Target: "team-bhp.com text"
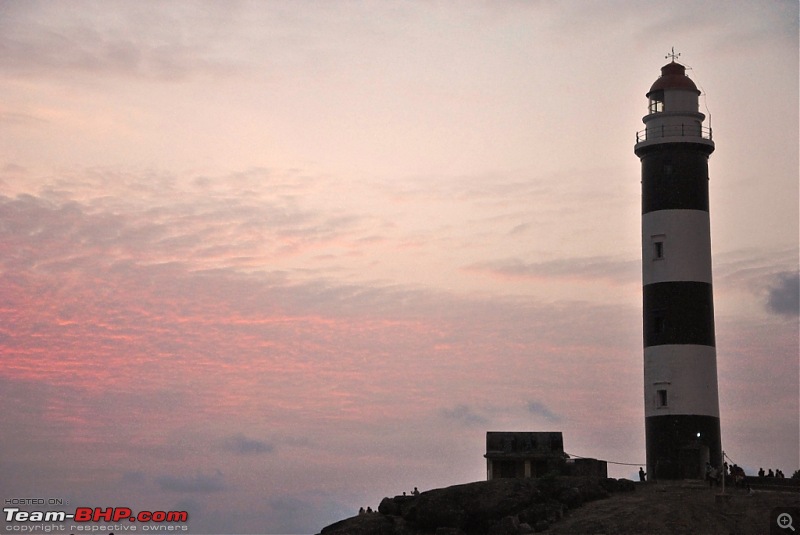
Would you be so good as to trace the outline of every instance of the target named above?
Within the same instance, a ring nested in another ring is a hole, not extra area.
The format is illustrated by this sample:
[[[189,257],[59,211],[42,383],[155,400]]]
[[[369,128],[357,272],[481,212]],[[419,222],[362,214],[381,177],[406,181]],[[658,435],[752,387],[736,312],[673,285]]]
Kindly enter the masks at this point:
[[[71,525],[69,531],[136,531],[136,526],[121,522],[132,522],[149,523],[141,526],[142,531],[187,531],[187,526],[165,525],[159,523],[184,523],[188,521],[188,511],[142,511],[135,514],[130,508],[124,507],[94,508],[86,507],[78,507],[73,514],[65,511],[23,511],[15,507],[7,507],[3,509],[6,522],[13,522],[17,524],[6,525],[6,531],[35,532],[66,531],[66,526],[57,524],[31,526],[30,523],[62,523],[70,520],[76,523],[95,523],[86,525]],[[98,525],[99,522],[113,522],[116,526]]]

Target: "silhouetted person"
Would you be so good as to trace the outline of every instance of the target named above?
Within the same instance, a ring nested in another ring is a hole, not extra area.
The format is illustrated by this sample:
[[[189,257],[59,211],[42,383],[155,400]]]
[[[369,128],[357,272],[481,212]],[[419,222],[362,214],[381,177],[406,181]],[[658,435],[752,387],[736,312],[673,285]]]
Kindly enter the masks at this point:
[[[763,468],[759,468],[758,475],[759,478],[761,478],[765,477],[765,473]]]
[[[366,513],[369,514],[373,513],[373,510],[368,506],[366,510]]]
[[[639,470],[639,478],[640,482],[645,482],[646,480],[646,473],[644,472],[642,467],[640,467]]]
[[[733,465],[732,469],[732,473],[734,481],[734,486],[740,486],[744,487],[745,483],[744,483],[746,476],[745,472],[743,468],[737,465]]]
[[[771,469],[769,469],[766,477],[769,478],[773,478],[774,476],[773,470]]]
[[[420,493],[417,487],[414,487],[414,489],[412,493],[415,496],[419,496]]]
[[[720,478],[725,476],[721,469],[717,469],[717,468],[707,463],[707,477],[709,484],[709,488],[712,488],[714,485],[719,486],[721,480]]]
[[[358,514],[360,515],[364,515],[365,513],[365,511],[364,507],[360,507]]]

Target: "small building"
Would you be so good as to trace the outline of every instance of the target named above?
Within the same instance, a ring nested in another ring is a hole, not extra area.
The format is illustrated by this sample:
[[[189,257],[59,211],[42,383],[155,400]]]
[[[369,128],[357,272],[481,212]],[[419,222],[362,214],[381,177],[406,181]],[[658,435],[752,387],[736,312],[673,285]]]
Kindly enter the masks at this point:
[[[562,432],[486,432],[486,443],[487,479],[512,478],[537,478],[549,473],[570,476],[598,478],[602,479],[607,477],[607,461],[589,458],[571,458],[564,451]]]
[[[550,472],[562,473],[567,459],[563,445],[563,437],[561,432],[487,432],[486,441],[487,479],[510,478],[533,478],[540,477]]]

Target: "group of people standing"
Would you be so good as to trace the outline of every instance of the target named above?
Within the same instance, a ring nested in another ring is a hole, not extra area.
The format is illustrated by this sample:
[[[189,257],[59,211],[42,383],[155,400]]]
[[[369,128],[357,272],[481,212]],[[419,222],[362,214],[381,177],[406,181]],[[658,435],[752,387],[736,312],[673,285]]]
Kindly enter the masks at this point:
[[[721,471],[707,462],[706,465],[705,477],[709,484],[709,488],[715,485],[719,486],[724,476],[726,482],[732,483],[736,487],[745,486],[745,481],[746,475],[744,469],[736,464],[731,465],[729,466],[727,462],[723,463],[723,468]]]
[[[377,511],[368,506],[366,509],[363,507],[360,508],[358,514],[361,515],[369,514],[373,513]],[[411,493],[412,496],[419,496],[420,492],[417,487],[414,487],[414,489]],[[407,496],[407,494],[404,490],[403,495],[403,496]]]
[[[785,477],[784,473],[780,469],[776,469],[773,473],[773,469],[769,469],[765,475],[764,469],[760,468],[758,473],[758,477],[761,478],[767,477],[768,478],[775,478],[784,479]]]
[[[709,487],[719,486],[724,476],[726,479],[726,483],[731,483],[736,487],[749,487],[746,482],[746,475],[744,469],[736,464],[729,466],[727,462],[723,463],[723,469],[719,470],[706,461],[705,472],[705,480],[709,482]],[[765,473],[764,468],[759,468],[758,475],[759,478],[775,478],[782,479],[786,477],[780,469],[770,469]],[[645,482],[647,475],[641,466],[638,473],[640,482]]]

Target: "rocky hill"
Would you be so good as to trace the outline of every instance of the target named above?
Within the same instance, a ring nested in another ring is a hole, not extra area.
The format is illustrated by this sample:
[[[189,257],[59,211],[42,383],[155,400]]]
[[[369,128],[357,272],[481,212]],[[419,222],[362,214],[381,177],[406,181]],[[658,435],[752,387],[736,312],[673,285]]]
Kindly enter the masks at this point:
[[[597,533],[625,535],[640,534],[754,534],[770,532],[770,513],[776,507],[797,507],[800,503],[798,493],[758,490],[750,494],[742,489],[727,489],[725,498],[719,498],[720,488],[710,489],[700,481],[689,481],[648,484],[634,483],[628,480],[553,477],[538,479],[502,479],[478,482],[427,491],[417,496],[400,496],[382,499],[378,512],[351,517],[323,528],[320,535],[473,535],[514,535],[546,531],[553,534],[588,534]]]
[[[565,512],[586,502],[606,498],[613,492],[631,492],[634,488],[633,481],[608,479],[598,481],[582,478],[546,477],[539,479],[500,479],[465,484],[427,491],[417,496],[400,496],[383,499],[377,512],[353,517],[328,526],[321,531],[321,535],[412,535],[434,533],[442,535],[483,534],[497,535],[527,533],[544,530],[564,516]]]

